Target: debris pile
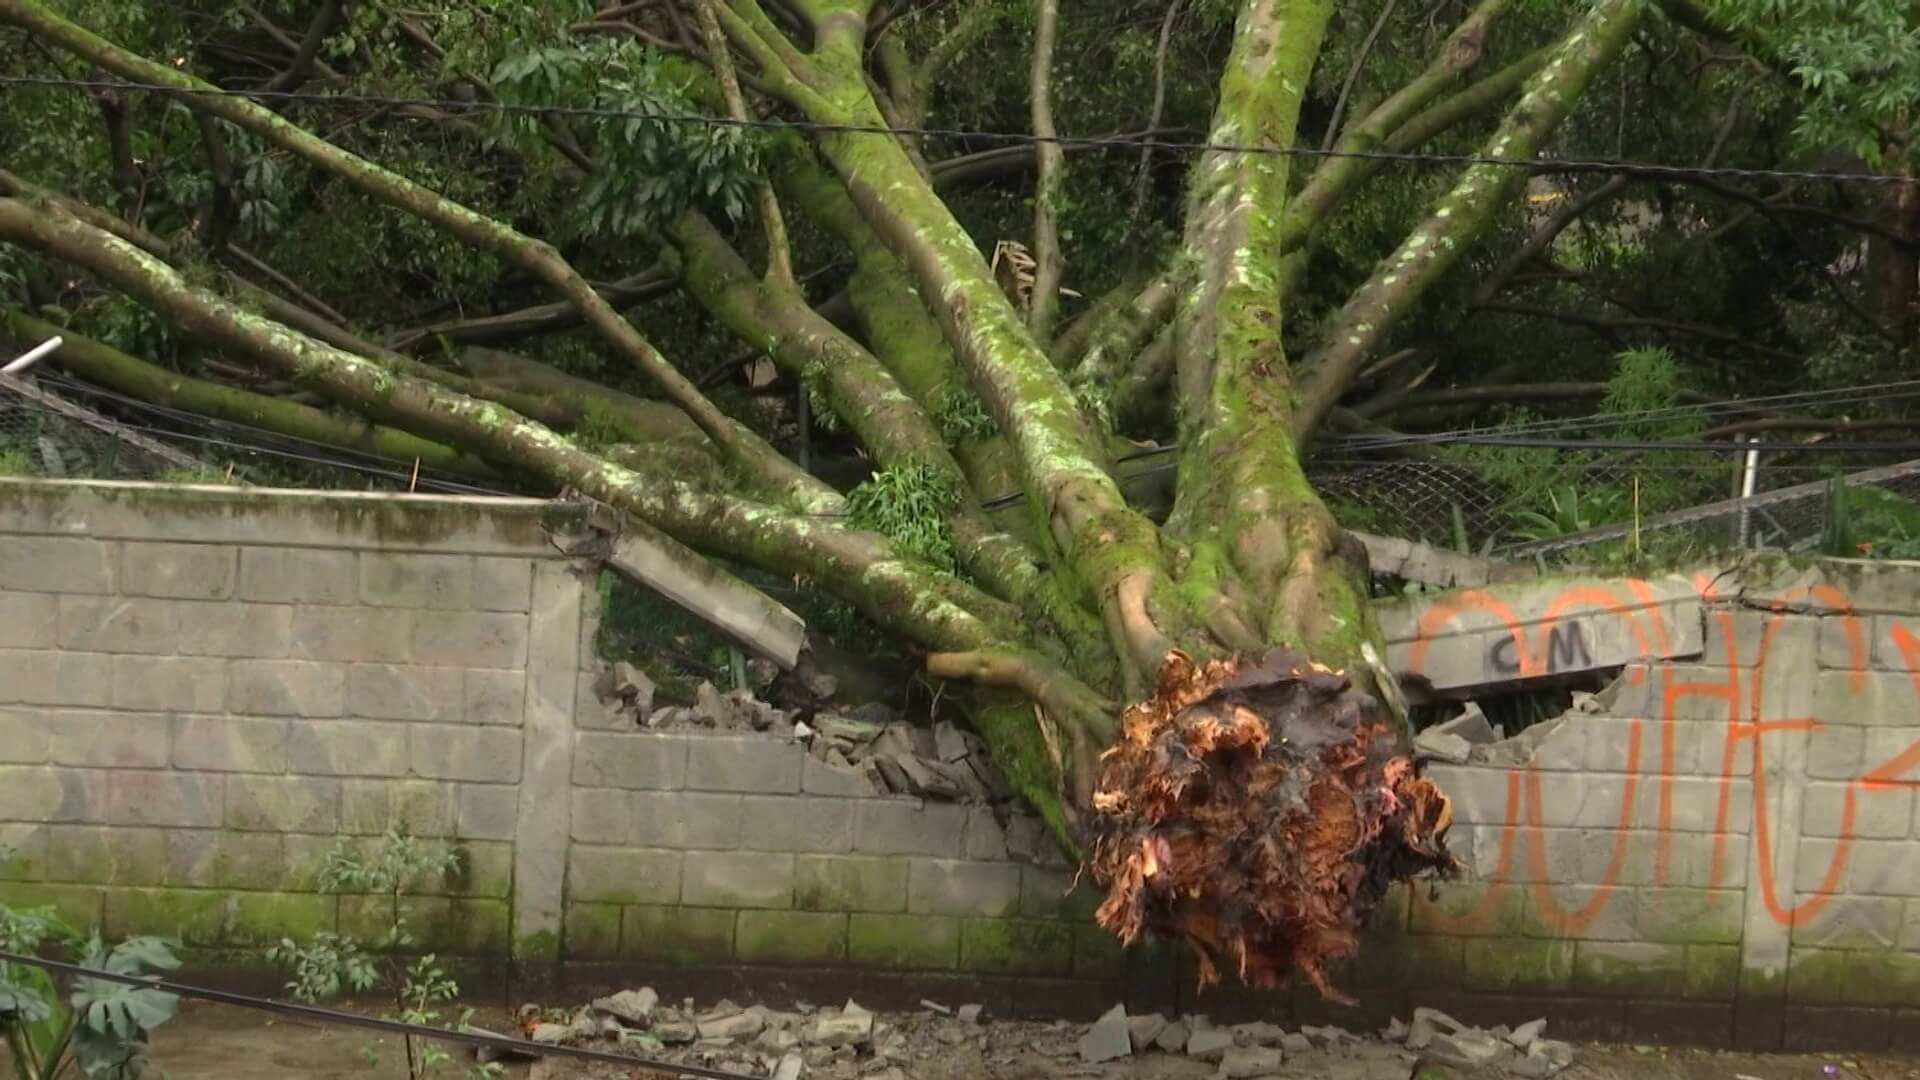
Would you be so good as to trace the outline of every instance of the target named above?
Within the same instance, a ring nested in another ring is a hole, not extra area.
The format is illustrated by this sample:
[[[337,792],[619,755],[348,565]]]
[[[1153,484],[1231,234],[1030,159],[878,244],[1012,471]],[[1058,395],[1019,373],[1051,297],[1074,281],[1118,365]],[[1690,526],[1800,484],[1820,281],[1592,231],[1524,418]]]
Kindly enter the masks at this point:
[[[1217,1077],[1251,1080],[1329,1074],[1333,1061],[1361,1061],[1371,1075],[1401,1075],[1406,1067],[1443,1066],[1473,1077],[1552,1077],[1572,1065],[1572,1045],[1544,1038],[1545,1020],[1484,1029],[1467,1026],[1434,1009],[1416,1008],[1411,1024],[1396,1020],[1377,1036],[1359,1035],[1340,1027],[1304,1025],[1291,1030],[1266,1021],[1217,1026],[1206,1016],[1129,1015],[1117,1005],[1090,1025],[1052,1022],[986,1022],[980,1005],[947,1006],[928,1001],[915,1013],[877,1015],[852,1001],[836,1008],[799,1005],[788,1011],[722,1001],[703,1011],[691,999],[665,1006],[650,987],[599,998],[588,1007],[551,1017],[532,1007],[522,1010],[522,1031],[537,1043],[585,1045],[668,1063],[790,1080],[913,1080],[926,1075],[1128,1075],[1128,1061],[1147,1058],[1203,1064]]]
[[[819,712],[806,719],[764,701],[745,688],[722,692],[706,681],[699,684],[694,705],[654,707],[655,685],[631,663],[619,662],[603,670],[596,690],[617,715],[641,730],[656,732],[704,731],[739,734],[758,732],[799,739],[817,761],[842,772],[849,783],[880,794],[913,796],[937,801],[1000,804],[1012,801],[1015,795],[979,737],[946,721],[927,727],[900,722],[894,709],[882,704],[868,704],[843,712]]]
[[[1419,775],[1380,703],[1346,677],[1284,648],[1254,660],[1216,660],[1200,666],[1176,651],[1163,667],[1155,694],[1126,710],[1120,741],[1106,751],[1093,802],[1091,868],[1108,893],[1097,920],[1130,944],[1148,929],[1187,941],[1197,953],[1201,986],[1218,981],[1223,964],[1252,987],[1274,986],[1296,969],[1330,999],[1347,1001],[1328,981],[1328,963],[1356,952],[1359,931],[1391,886],[1429,871],[1450,872],[1455,864],[1443,845],[1452,809],[1438,788]]]

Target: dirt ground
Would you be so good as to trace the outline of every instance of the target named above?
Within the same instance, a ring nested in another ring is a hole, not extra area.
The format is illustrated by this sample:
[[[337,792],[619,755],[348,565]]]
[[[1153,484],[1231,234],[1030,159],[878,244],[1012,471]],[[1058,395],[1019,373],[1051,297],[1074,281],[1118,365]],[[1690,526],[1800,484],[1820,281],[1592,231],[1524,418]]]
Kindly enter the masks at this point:
[[[288,1080],[380,1080],[406,1077],[405,1054],[396,1037],[275,1018],[228,1007],[186,1002],[179,1016],[156,1033],[153,1059],[171,1080],[230,1080],[272,1077]],[[1574,1066],[1559,1075],[1567,1080],[1884,1080],[1920,1080],[1920,1062],[1846,1056],[1760,1055],[1581,1045]],[[995,1052],[995,1028],[990,1024],[979,1038],[908,1063],[902,1071],[912,1080],[1062,1080],[1084,1078],[1107,1080],[1198,1080],[1215,1075],[1213,1066],[1182,1057],[1150,1054],[1112,1065],[1088,1066],[1034,1050]],[[1343,1056],[1324,1052],[1290,1056],[1280,1076],[1293,1080],[1406,1080],[1411,1067],[1402,1050],[1367,1042]],[[638,1072],[552,1060],[513,1066],[506,1075],[516,1080],[654,1080]],[[475,1023],[502,1031],[512,1030],[511,1020],[496,1010],[478,1013]],[[442,1075],[459,1078],[470,1060],[464,1047],[453,1047],[457,1068]],[[384,1038],[378,1062],[370,1064],[362,1050],[373,1040]],[[1058,1038],[1068,1045],[1080,1029],[1061,1029]],[[10,1073],[4,1052],[0,1051],[0,1076]]]

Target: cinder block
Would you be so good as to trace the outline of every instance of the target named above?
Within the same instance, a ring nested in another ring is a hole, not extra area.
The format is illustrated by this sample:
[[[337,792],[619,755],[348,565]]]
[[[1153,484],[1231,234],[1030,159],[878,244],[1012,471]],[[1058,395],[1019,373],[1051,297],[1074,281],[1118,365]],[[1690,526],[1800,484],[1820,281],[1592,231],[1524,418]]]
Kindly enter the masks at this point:
[[[794,903],[795,859],[794,855],[753,852],[698,852],[688,852],[684,861],[681,900],[683,904],[703,907],[789,909]]]
[[[404,609],[349,607],[296,606],[291,608],[290,654],[293,658],[341,662],[375,662],[389,664],[407,663],[411,654],[411,639],[414,613]]]
[[[460,786],[458,794],[457,835],[469,839],[508,841],[514,840],[518,811],[519,789],[515,786],[467,784]]]
[[[948,804],[921,804],[917,801],[898,799],[871,799],[854,802],[855,832],[853,849],[856,853],[875,855],[919,855],[957,859],[964,849],[965,807]]]
[[[1830,780],[1851,780],[1865,773],[1864,754],[1866,729],[1857,726],[1825,723],[1810,734],[1808,742],[1807,773],[1810,778]]]
[[[1833,839],[1804,837],[1798,843],[1795,866],[1795,891],[1803,895],[1844,892],[1848,889],[1849,865],[1840,856],[1853,854],[1850,846],[1845,853],[1841,853],[1839,841]]]
[[[787,794],[799,792],[804,749],[791,740],[762,736],[702,736],[690,739],[688,749],[687,786],[693,790]]]
[[[1528,891],[1528,936],[1602,942],[1626,942],[1636,940],[1635,914],[1637,905],[1635,889],[1617,886],[1563,884],[1541,884]]]
[[[689,737],[670,734],[587,732],[577,736],[573,766],[573,782],[580,786],[656,790],[676,790],[685,787]]]
[[[1455,823],[1505,825],[1509,777],[1508,770],[1477,766],[1436,765],[1427,769],[1427,776],[1451,799]]]
[[[1920,618],[1909,616],[1878,615],[1873,618],[1871,666],[1882,671],[1897,672],[1904,678],[1913,666],[1907,659],[1907,650],[1901,647],[1904,641],[1908,648],[1920,648]]]
[[[563,924],[563,957],[569,960],[612,961],[619,957],[622,908],[618,905],[586,904],[567,904]]]
[[[432,726],[409,725],[409,758],[412,774],[437,779],[497,783],[517,783],[521,777],[522,734],[512,729]]]
[[[662,904],[674,904],[680,898],[682,873],[682,853],[678,851],[608,848],[577,845],[570,849],[567,861],[567,897],[569,901]]]
[[[87,539],[25,535],[0,535],[0,591],[39,591],[57,593],[110,594],[115,590],[115,569],[119,560],[118,544]]]
[[[1597,830],[1584,833],[1580,880],[1591,883],[1612,881],[1627,886],[1663,885],[1702,888],[1744,888],[1746,877],[1748,838],[1740,834],[1728,834],[1643,831],[1628,833],[1624,859],[1616,872],[1612,870],[1615,837],[1623,835],[1612,830]]]
[[[1498,938],[1471,938],[1463,944],[1464,983],[1466,988],[1505,993],[1550,993],[1567,989],[1572,982],[1576,943],[1569,940],[1517,940]]]
[[[358,835],[378,835],[392,828],[401,828],[417,837],[441,837],[453,835],[455,830],[457,785],[432,781],[341,780],[341,832]]]
[[[523,614],[468,612],[461,611],[440,616],[416,618],[413,632],[412,655],[416,663],[452,667],[483,668],[523,668],[527,665],[528,645],[528,617]]]
[[[1667,782],[1656,776],[1644,778],[1641,785],[1639,822],[1642,826],[1679,832],[1718,832],[1746,833],[1751,830],[1753,798],[1751,780],[1726,781],[1696,777],[1675,777]],[[1670,805],[1663,811],[1660,798],[1663,783],[1670,784]]]
[[[224,825],[228,828],[242,831],[287,832],[333,834],[340,824],[341,790],[338,781],[308,777],[279,777],[235,775],[228,777]]]
[[[166,833],[158,829],[52,826],[47,834],[46,879],[53,882],[133,886],[161,885],[165,879],[167,868]]]
[[[908,911],[915,914],[997,917],[1011,916],[1021,911],[1022,869],[1018,864],[925,859],[913,859],[910,868]]]
[[[1855,840],[1848,850],[1845,891],[1871,896],[1920,897],[1920,861],[1911,858],[1912,846],[1910,841]],[[1820,891],[1839,891],[1834,888]]]
[[[575,788],[571,793],[570,838],[578,843],[621,844],[642,842],[655,843],[660,841],[640,838],[641,829],[633,822],[632,792],[621,789]]]
[[[216,774],[116,770],[80,772],[77,776],[91,820],[111,825],[210,828],[220,825],[226,777]]]
[[[464,709],[460,719],[465,723],[518,728],[523,724],[526,702],[526,675],[518,671],[490,669],[467,670],[464,680],[465,688]]]
[[[1753,667],[1761,664],[1799,666],[1811,658],[1817,658],[1821,618],[1809,615],[1795,615],[1745,609],[1733,611],[1730,623],[1710,609],[1702,664],[1724,668],[1731,661],[1739,667]]]
[[[744,809],[739,795],[644,791],[630,792],[626,805],[627,821],[619,844],[667,848],[725,850],[739,847],[743,841]]]
[[[1834,896],[1809,918],[1796,919],[1791,931],[1792,945],[1801,946],[1870,950],[1889,950],[1898,947],[1905,915],[1905,901],[1896,898]]]
[[[22,823],[0,823],[0,883],[14,884],[24,882],[43,881],[48,847],[47,838],[52,826]]]
[[[1742,938],[1744,915],[1744,892],[1732,889],[1656,888],[1637,890],[1635,925],[1642,940],[1673,944],[1737,944]]]
[[[106,708],[111,704],[111,659],[107,654],[61,651],[0,650],[0,704],[57,705]]]
[[[48,593],[0,592],[0,649],[53,649],[57,643],[59,605],[57,596]]]
[[[162,884],[178,887],[271,890],[289,888],[289,864],[285,837],[272,833],[240,833],[206,830],[175,830],[166,833],[166,876]]]
[[[757,850],[783,852],[849,852],[853,843],[853,801],[818,796],[744,796],[742,800],[742,843]]]
[[[1827,723],[1877,727],[1903,727],[1913,724],[1919,702],[1910,676],[1885,672],[1867,672],[1820,671],[1815,678],[1812,715]]]
[[[1575,951],[1572,987],[1576,992],[1605,996],[1666,996],[1686,980],[1686,948],[1681,946],[1619,941],[1580,941]]]
[[[60,598],[59,637],[61,649],[68,651],[167,655],[175,652],[179,639],[178,606],[175,602],[154,599],[75,595],[64,595]]]
[[[377,664],[354,664],[348,670],[347,710],[350,714],[368,719],[401,720],[435,723],[459,723],[463,699],[463,672],[454,668]]]
[[[40,766],[0,766],[0,822],[32,822],[77,821],[85,817],[87,810],[79,775],[73,771]]]
[[[360,602],[374,606],[442,610],[459,610],[472,606],[473,561],[469,556],[383,553],[367,552],[360,555]]]
[[[238,598],[249,603],[351,605],[357,601],[357,556],[353,551],[330,549],[263,547],[245,547],[240,550]]]
[[[120,592],[131,595],[194,600],[227,600],[233,598],[238,574],[238,548],[222,544],[128,543],[123,546]]]
[[[1868,668],[1871,664],[1875,626],[1873,618],[1847,615],[1819,618],[1817,663],[1822,668],[1840,670],[1854,670]]]
[[[803,757],[801,789],[805,794],[842,797],[871,798],[880,796],[867,776],[860,768],[833,765],[807,755]]]
[[[414,896],[400,899],[401,913],[417,943],[415,947],[441,955],[491,957],[506,956],[512,941],[509,906],[505,901],[487,899]],[[363,939],[375,939],[393,923],[389,902],[381,897],[340,897],[340,932]]]
[[[968,807],[964,849],[963,853],[966,858],[982,860],[1006,860],[1010,858],[1007,833],[990,807],[976,805]]]
[[[162,657],[119,655],[112,658],[112,703],[115,709],[142,712],[185,712],[216,713],[224,710],[226,698],[226,660],[210,658]]]
[[[665,906],[632,905],[624,908],[621,932],[621,954],[628,958],[687,966],[723,965],[732,958],[735,912],[731,910]]]
[[[265,716],[286,716],[313,719],[345,715],[347,668],[341,665],[285,660],[237,660],[229,668],[228,710],[235,713]]]
[[[896,913],[905,911],[907,905],[909,862],[903,859],[832,856],[801,856],[796,863],[796,907],[803,910]]]
[[[408,730],[399,724],[337,720],[307,721],[294,721],[289,731],[287,746],[287,767],[289,772],[311,776],[370,777],[402,777],[409,774]]]
[[[961,920],[960,964],[963,970],[992,974],[1065,975],[1071,973],[1074,927],[1070,924],[1009,919],[968,918]]]
[[[1020,916],[1027,918],[1089,921],[1104,895],[1089,877],[1082,876],[1063,868],[1024,866],[1020,868]]]
[[[51,743],[50,714],[42,710],[0,709],[0,764],[18,764],[37,765],[47,762]]]
[[[834,965],[844,962],[847,953],[848,919],[847,915],[790,911],[747,911],[739,912],[736,922],[735,959],[740,962],[797,966]]]
[[[1910,788],[1872,788],[1840,783],[1809,783],[1804,794],[1802,832],[1804,836],[1900,839],[1909,836],[1913,817],[1914,795]],[[1852,807],[1851,817],[1846,813],[1850,802]]]
[[[857,965],[884,969],[950,971],[959,965],[961,936],[960,919],[950,917],[854,913],[849,918],[849,939],[848,960]]]
[[[1920,952],[1920,899],[1908,899],[1905,903],[1905,915],[1899,945],[1902,950],[1910,952]]]
[[[172,763],[175,768],[224,772],[279,773],[287,769],[289,721],[228,716],[180,716],[173,718]]]
[[[175,604],[179,635],[178,650],[181,654],[213,657],[274,659],[286,657],[291,649],[292,607],[273,605],[180,601]]]
[[[498,612],[528,612],[531,606],[533,567],[532,560],[511,558],[480,557],[473,559],[473,582],[472,605],[476,610]]]
[[[169,762],[170,722],[166,717],[102,712],[61,711],[50,715],[52,738],[50,758],[54,764],[111,768],[165,768]]]

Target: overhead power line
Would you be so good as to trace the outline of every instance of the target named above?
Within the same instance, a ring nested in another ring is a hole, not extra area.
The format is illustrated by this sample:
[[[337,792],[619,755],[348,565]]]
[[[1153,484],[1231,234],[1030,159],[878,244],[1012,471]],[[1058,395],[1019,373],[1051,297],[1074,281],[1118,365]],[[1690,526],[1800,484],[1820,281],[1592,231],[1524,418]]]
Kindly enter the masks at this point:
[[[1225,153],[1317,159],[1338,158],[1397,164],[1506,167],[1540,173],[1626,175],[1651,179],[1701,177],[1894,184],[1916,183],[1916,178],[1893,174],[1685,165],[1606,159],[1510,158],[1476,154],[1449,154],[1190,141],[1128,135],[1074,136],[947,128],[828,123],[774,118],[737,118],[699,114],[596,107],[376,95],[229,89],[209,86],[187,88],[131,81],[8,75],[0,76],[0,85],[106,90],[139,90],[173,95],[299,102],[321,105],[428,108],[449,113],[484,112],[644,121],[684,126],[948,139],[1016,145],[1051,144],[1065,147],[1152,150],[1185,153]]]

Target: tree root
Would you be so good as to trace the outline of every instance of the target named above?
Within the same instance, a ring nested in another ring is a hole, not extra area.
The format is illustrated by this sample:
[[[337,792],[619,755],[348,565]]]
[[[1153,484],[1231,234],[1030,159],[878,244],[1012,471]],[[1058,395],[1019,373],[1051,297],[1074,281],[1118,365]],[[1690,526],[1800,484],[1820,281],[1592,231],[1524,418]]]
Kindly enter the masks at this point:
[[[1326,965],[1357,952],[1359,932],[1391,886],[1427,872],[1450,873],[1457,865],[1444,846],[1452,812],[1447,798],[1417,771],[1378,700],[1304,654],[1283,648],[1256,659],[1217,660],[1200,667],[1179,651],[1168,656],[1154,695],[1126,710],[1121,740],[1106,752],[1091,821],[1091,869],[1108,893],[1097,920],[1130,944],[1146,929],[1178,937],[1196,949],[1201,987],[1218,981],[1224,961],[1250,986],[1270,988],[1296,969],[1328,999],[1351,1002],[1331,985]]]

